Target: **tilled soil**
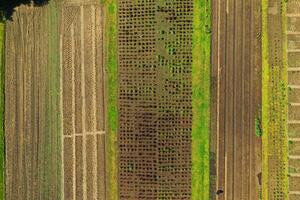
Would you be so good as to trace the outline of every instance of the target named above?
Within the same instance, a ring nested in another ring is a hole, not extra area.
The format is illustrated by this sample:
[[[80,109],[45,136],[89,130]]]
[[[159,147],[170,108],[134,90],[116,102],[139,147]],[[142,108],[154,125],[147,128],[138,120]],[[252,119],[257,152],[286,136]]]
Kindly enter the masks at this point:
[[[261,191],[261,138],[256,135],[256,121],[260,122],[261,88],[261,45],[260,32],[261,20],[260,16],[261,12],[260,7],[261,1],[257,0],[253,1],[248,0],[244,1],[232,0],[226,1],[213,1],[213,11],[212,54],[212,78],[213,82],[212,91],[212,117],[215,121],[212,124],[212,138],[216,139],[216,148],[211,150],[216,154],[216,159],[215,166],[211,167],[211,174],[216,175],[216,182],[212,189],[212,198],[221,200],[226,199],[258,199]]]
[[[57,150],[60,150],[60,131],[57,122],[59,120],[57,95],[53,91],[53,85],[50,83],[56,81],[57,77],[52,77],[53,72],[57,66],[48,63],[49,49],[49,39],[52,33],[47,33],[48,25],[49,10],[45,7],[21,6],[16,9],[11,21],[7,22],[6,29],[5,70],[6,68],[5,85],[5,121],[6,165],[6,199],[60,199],[60,183],[61,173],[60,162]]]
[[[119,0],[118,46],[119,52],[119,162],[119,177],[120,199],[191,199],[191,154],[192,100],[192,86],[191,82],[192,68],[192,15],[193,1],[189,0],[159,1],[145,1],[139,0],[135,1]]]
[[[103,49],[103,26],[102,9],[99,3],[84,2],[60,2],[56,8],[48,9],[52,4],[43,7],[23,6],[16,8],[12,21],[7,22],[5,59],[6,67],[5,93],[6,99],[5,109],[6,159],[6,199],[106,199],[105,147],[104,80]],[[60,22],[60,30],[54,25]],[[54,14],[59,10],[59,15]]]
[[[105,133],[104,129],[105,125],[104,104],[104,66],[102,61],[103,57],[103,26],[102,9],[97,3],[87,4],[87,1],[83,4],[73,1],[62,5],[61,12],[61,33],[60,48],[62,57],[61,66],[62,74],[61,78],[62,88],[62,98],[63,147],[64,151],[63,155],[64,189],[64,197],[68,199],[106,199],[105,180]]]

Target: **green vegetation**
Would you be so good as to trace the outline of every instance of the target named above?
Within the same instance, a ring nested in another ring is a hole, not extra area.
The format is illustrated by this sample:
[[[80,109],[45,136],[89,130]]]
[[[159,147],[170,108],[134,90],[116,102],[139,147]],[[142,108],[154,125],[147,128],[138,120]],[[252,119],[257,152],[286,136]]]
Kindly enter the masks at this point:
[[[261,111],[259,111],[259,113],[257,117],[255,119],[255,133],[257,137],[261,137],[262,135],[262,122],[261,115]]]
[[[4,42],[5,28],[5,24],[0,21],[0,199],[4,199],[5,197],[5,182],[4,177],[5,179],[5,164],[4,166],[5,158],[5,152],[4,133],[4,69]]]
[[[47,147],[45,151],[45,157],[52,159],[47,159],[47,163],[45,169],[46,184],[49,183],[55,184],[49,186],[45,185],[44,199],[48,199],[51,198],[51,189],[56,188],[56,193],[58,196],[54,197],[58,200],[63,198],[61,197],[62,191],[62,162],[61,151],[62,153],[61,117],[60,109],[58,105],[60,105],[60,65],[59,44],[60,40],[59,35],[59,13],[58,7],[56,1],[52,0],[47,7],[47,16],[46,21],[48,32],[48,64],[46,72],[47,74],[46,84],[47,86],[48,96],[46,99],[46,108],[47,124],[49,124],[46,129],[46,133]],[[56,182],[53,182],[53,176],[57,177],[56,178]]]
[[[209,165],[210,125],[210,73],[211,33],[211,0],[194,0],[193,39],[193,71],[192,75],[193,87],[193,116],[192,139],[192,200],[205,200],[210,199],[209,194]]]
[[[258,116],[255,120],[255,133],[257,137],[261,137],[262,135],[261,120]]]
[[[269,199],[268,180],[268,167],[269,169],[268,160],[268,134],[269,136],[268,127],[268,120],[269,122],[268,116],[269,104],[268,99],[269,94],[268,90],[269,78],[269,70],[268,47],[268,31],[267,26],[268,20],[267,22],[268,16],[268,0],[262,0],[262,130],[264,133],[262,136],[262,153],[263,157],[262,164],[262,188],[267,188],[262,190],[262,199],[267,200]]]
[[[284,199],[288,199],[288,154],[287,121],[287,105],[288,107],[287,93],[288,89],[287,84],[287,69],[286,46],[286,38],[282,38],[282,44],[279,44],[277,48],[282,47],[283,54],[277,59],[281,59],[283,64],[282,66],[271,66],[269,51],[276,52],[274,49],[269,49],[273,38],[269,38],[270,36],[268,30],[268,20],[271,20],[268,14],[269,4],[268,0],[263,0],[262,3],[262,76],[262,126],[263,160],[262,195],[262,199],[267,200],[271,198],[275,191],[271,190],[275,188],[269,186],[269,179],[277,181],[276,186],[284,195]],[[281,5],[281,13],[282,20],[281,27],[277,27],[283,32],[285,36],[286,24],[285,20],[286,8],[284,1],[277,0]],[[275,166],[269,166],[269,158],[276,159],[277,164],[271,173],[270,168]],[[280,180],[273,179],[276,177],[284,177]]]
[[[117,0],[103,0],[104,6],[105,32],[105,45],[105,52],[105,63],[107,75],[107,104],[108,120],[107,125],[108,129],[106,143],[106,157],[107,171],[107,188],[110,188],[107,191],[107,199],[112,200],[118,200],[118,177],[117,140],[118,115],[117,104],[118,83],[117,62]]]

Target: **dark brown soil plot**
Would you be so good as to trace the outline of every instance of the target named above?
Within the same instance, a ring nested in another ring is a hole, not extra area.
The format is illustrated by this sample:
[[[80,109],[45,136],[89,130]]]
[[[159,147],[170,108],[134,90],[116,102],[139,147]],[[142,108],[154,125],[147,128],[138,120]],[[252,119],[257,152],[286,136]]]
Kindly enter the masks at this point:
[[[257,0],[253,1],[247,0],[245,1],[233,0],[226,1],[213,1],[213,21],[212,44],[212,78],[213,82],[212,91],[212,125],[212,138],[216,138],[215,149],[211,150],[217,154],[215,167],[211,166],[211,170],[212,175],[216,175],[216,184],[212,190],[216,194],[212,195],[214,199],[229,199],[233,200],[248,199],[256,199],[260,196],[261,184],[261,140],[256,130],[255,124],[260,122],[261,86],[261,52],[260,29],[261,15],[260,11],[261,1]]]
[[[139,0],[135,1],[119,0],[119,30],[118,44],[119,48],[119,117],[119,171],[120,199],[190,199],[191,195],[191,138],[192,116],[192,90],[191,86],[192,54],[192,16],[193,0],[157,1],[145,1]]]

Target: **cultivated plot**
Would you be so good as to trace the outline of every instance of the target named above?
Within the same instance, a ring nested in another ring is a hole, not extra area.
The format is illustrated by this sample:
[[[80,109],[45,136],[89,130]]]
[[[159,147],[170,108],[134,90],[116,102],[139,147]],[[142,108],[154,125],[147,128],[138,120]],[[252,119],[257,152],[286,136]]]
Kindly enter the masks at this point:
[[[61,9],[61,36],[60,40],[61,62],[61,101],[62,109],[63,143],[63,169],[64,179],[63,184],[64,190],[64,197],[67,199],[106,199],[106,195],[105,148],[105,109],[104,104],[105,98],[104,81],[103,48],[103,15],[101,6],[97,4],[75,4],[78,2],[70,2],[71,4],[64,4]]]

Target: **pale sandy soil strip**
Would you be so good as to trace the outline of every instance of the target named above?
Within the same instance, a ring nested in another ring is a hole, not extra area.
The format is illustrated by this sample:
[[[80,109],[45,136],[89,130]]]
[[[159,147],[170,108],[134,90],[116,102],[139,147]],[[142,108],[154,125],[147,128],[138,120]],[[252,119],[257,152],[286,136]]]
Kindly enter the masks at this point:
[[[289,173],[289,176],[292,177],[300,177],[300,173]]]
[[[300,31],[286,31],[286,34],[289,35],[300,35]]]
[[[74,23],[72,23],[71,26],[71,61],[72,79],[72,117],[73,123],[72,121],[73,135],[72,133],[73,139],[73,157],[74,155],[73,164],[73,197],[76,198],[76,159],[75,134],[76,133],[75,128],[75,48],[74,29]]]
[[[286,14],[286,17],[300,17],[300,14]]]
[[[96,36],[95,30],[96,26],[94,25],[96,24],[95,19],[95,6],[93,5],[91,5],[92,19],[92,52],[93,62],[92,81],[93,92],[92,96],[93,100],[93,108],[92,106],[93,112],[93,131],[96,131],[97,129],[97,120],[96,97],[96,59],[96,44],[95,39],[96,41],[95,34]],[[97,137],[95,134],[94,137],[93,144],[94,142],[93,149],[93,197],[94,199],[98,199],[97,194],[97,149]]]
[[[289,88],[294,89],[300,89],[300,85],[288,85]]]
[[[294,155],[289,155],[289,159],[298,160],[300,160],[300,156]]]
[[[290,103],[291,106],[300,106],[300,103]]]
[[[100,131],[96,132],[85,132],[84,134],[80,133],[73,134],[76,136],[80,136],[87,135],[85,136],[92,135],[96,135],[94,136],[99,135],[105,135],[105,131]],[[72,135],[65,135],[62,137],[67,138],[71,138],[74,136]]]
[[[95,6],[93,5],[91,6],[92,20],[92,56],[92,61],[93,69],[91,79],[92,77],[92,85],[93,89],[92,92],[93,103],[92,107],[93,113],[93,131],[96,131],[96,120],[97,122],[96,115],[97,115],[96,110],[96,74],[96,49],[95,34],[96,36],[95,29]]]
[[[81,73],[82,71],[81,79],[82,85],[81,83],[82,88],[82,92],[83,96],[82,101],[82,122],[83,138],[83,182],[83,200],[86,200],[87,196],[87,186],[86,175],[87,177],[86,166],[87,159],[86,156],[86,136],[85,129],[86,131],[85,125],[86,119],[85,96],[85,80],[84,61],[84,8],[81,4],[80,11],[80,16],[81,36]]]
[[[295,53],[300,52],[300,49],[289,49],[288,48],[287,53]]]
[[[289,141],[298,142],[300,142],[300,138],[289,138]]]
[[[292,195],[300,195],[300,191],[289,191],[289,194]],[[300,198],[300,197],[299,196],[299,198]]]
[[[290,120],[289,119],[288,124],[300,124],[300,120]]]
[[[63,65],[63,37],[61,33],[60,35],[60,60],[59,58],[60,62],[60,109],[61,113],[60,117],[61,125],[61,134],[62,136],[64,135],[63,130],[64,130],[63,117],[63,77],[62,73]],[[64,148],[64,138],[65,137],[61,137],[61,146],[62,144],[61,154],[62,174],[63,180],[64,178],[64,152],[63,154]],[[62,199],[65,199],[64,194],[64,181],[62,181],[61,188],[62,195]],[[63,31],[63,14],[61,14],[61,32]]]
[[[300,71],[300,67],[290,67],[292,68],[288,68],[288,71]]]

